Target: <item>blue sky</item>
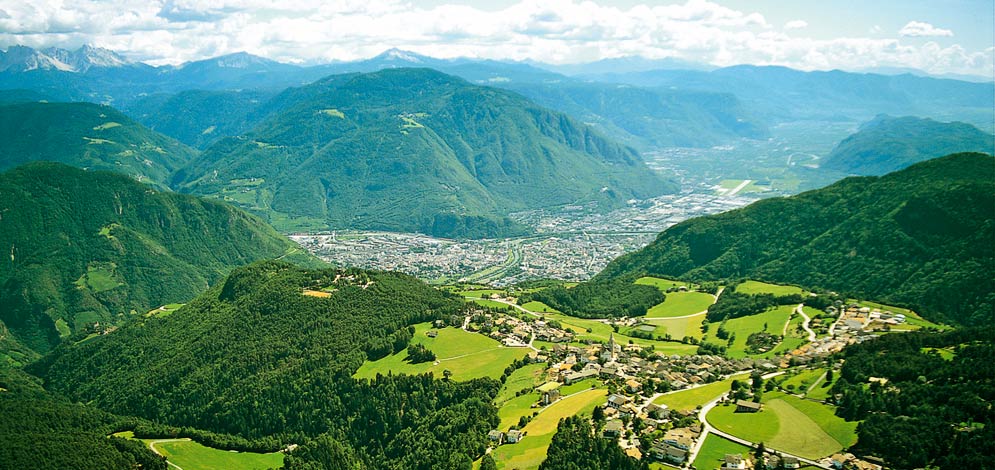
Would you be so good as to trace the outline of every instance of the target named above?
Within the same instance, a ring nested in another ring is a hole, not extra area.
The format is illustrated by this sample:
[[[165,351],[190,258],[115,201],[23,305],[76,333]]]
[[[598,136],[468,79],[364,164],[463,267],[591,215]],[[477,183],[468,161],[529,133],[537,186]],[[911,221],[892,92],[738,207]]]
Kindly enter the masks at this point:
[[[671,57],[723,66],[743,63],[784,65],[807,70],[840,68],[850,70],[890,67],[915,68],[938,74],[993,75],[995,8],[990,0],[897,1],[893,0],[699,0],[646,2],[633,0],[436,0],[414,1],[382,0],[297,0],[290,2],[263,0],[122,0],[116,1],[8,0],[0,4],[0,47],[18,44],[72,48],[87,43],[115,50],[134,60],[157,64],[176,63],[243,51],[282,61],[308,63],[361,59],[395,46],[436,57],[464,56],[563,63],[575,63],[622,56]]]

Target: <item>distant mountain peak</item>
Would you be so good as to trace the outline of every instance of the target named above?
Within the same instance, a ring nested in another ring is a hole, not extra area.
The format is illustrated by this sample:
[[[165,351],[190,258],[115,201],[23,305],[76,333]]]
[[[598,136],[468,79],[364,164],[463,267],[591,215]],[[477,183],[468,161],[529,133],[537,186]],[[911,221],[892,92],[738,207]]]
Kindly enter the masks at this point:
[[[241,69],[248,68],[253,65],[274,63],[274,61],[242,51],[234,53],[220,56],[209,60],[214,62],[218,67],[225,68],[234,68]]]
[[[93,67],[117,67],[128,66],[130,62],[113,51],[86,44],[75,50],[69,50],[53,47],[42,50],[36,50],[27,46],[18,45],[12,46],[5,52],[0,54],[0,71],[9,71],[24,72],[34,70],[57,70],[67,72],[85,72]]]
[[[75,71],[74,67],[58,59],[36,50],[30,47],[21,45],[15,45],[9,47],[6,51],[0,54],[0,71],[6,71],[25,72],[33,70],[52,70]]]
[[[391,48],[372,58],[375,60],[408,62],[413,63],[422,63],[425,61],[426,57],[416,53],[396,48]]]

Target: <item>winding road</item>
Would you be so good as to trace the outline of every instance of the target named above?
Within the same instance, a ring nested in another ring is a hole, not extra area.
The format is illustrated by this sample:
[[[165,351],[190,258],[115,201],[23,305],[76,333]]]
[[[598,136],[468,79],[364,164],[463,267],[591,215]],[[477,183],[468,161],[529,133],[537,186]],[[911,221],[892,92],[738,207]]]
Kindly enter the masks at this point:
[[[816,334],[810,327],[811,318],[804,313],[803,308],[803,304],[799,304],[794,311],[805,319],[802,324],[803,329],[808,333],[808,342],[816,342]]]

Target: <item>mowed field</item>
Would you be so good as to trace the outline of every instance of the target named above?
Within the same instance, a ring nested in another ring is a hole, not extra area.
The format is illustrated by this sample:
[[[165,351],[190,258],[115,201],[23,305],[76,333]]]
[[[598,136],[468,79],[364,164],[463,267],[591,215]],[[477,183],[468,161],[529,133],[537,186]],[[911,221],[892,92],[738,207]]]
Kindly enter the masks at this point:
[[[563,328],[568,328],[574,331],[576,340],[588,339],[600,342],[607,342],[613,333],[618,344],[626,344],[630,342],[645,347],[653,346],[656,351],[666,354],[693,354],[697,350],[697,346],[679,343],[633,338],[620,333],[615,333],[611,326],[596,320],[582,319],[561,314],[548,314],[544,315],[547,320],[555,320],[560,322]]]
[[[767,283],[758,281],[748,280],[736,286],[736,292],[747,294],[769,293],[779,296],[793,294],[803,294],[803,289],[796,286],[780,285]]]
[[[693,463],[695,468],[706,470],[710,470],[718,468],[721,464],[726,454],[741,454],[745,457],[752,453],[752,449],[743,445],[728,440],[713,434],[707,435],[703,444]],[[663,467],[662,464],[660,468],[674,468],[672,467]]]
[[[776,392],[772,392],[765,395],[763,410],[757,413],[736,413],[733,405],[716,406],[707,416],[709,423],[720,430],[753,442],[764,442],[768,447],[812,459],[824,457],[856,443],[856,422],[847,422],[835,415],[832,407]]]
[[[511,348],[502,346],[499,342],[480,334],[467,332],[456,328],[445,328],[436,330],[439,336],[430,339],[425,333],[432,329],[429,323],[415,324],[416,330],[412,343],[420,343],[436,354],[437,363],[429,362],[414,364],[407,362],[407,351],[405,350],[373,362],[367,361],[359,369],[354,376],[358,378],[373,378],[378,373],[385,375],[389,372],[396,374],[417,374],[431,372],[438,378],[442,378],[444,370],[452,371],[452,379],[461,381],[484,377],[499,378],[506,367],[514,361],[527,355],[529,348]]]
[[[169,440],[141,439],[147,446],[152,442],[157,451],[166,457],[168,461],[176,466],[184,470],[225,470],[229,469],[262,470],[274,468],[282,468],[284,454],[279,452],[269,453],[235,452],[222,450],[208,447],[191,440]],[[133,439],[133,432],[115,433],[115,436]]]
[[[665,301],[649,309],[646,315],[646,319],[677,317],[697,314],[706,311],[710,305],[714,302],[714,297],[709,294],[701,292],[672,292],[666,294]]]
[[[513,469],[524,470],[537,469],[545,459],[547,450],[555,433],[559,420],[566,417],[580,414],[585,415],[591,413],[594,407],[604,403],[607,396],[607,390],[601,389],[590,389],[562,399],[546,408],[527,425],[522,430],[526,433],[526,437],[518,443],[502,445],[494,450],[491,455],[495,460],[499,469]]]
[[[701,329],[702,324],[705,318],[704,314],[681,318],[669,318],[655,319],[649,323],[659,328],[653,333],[659,335],[670,334],[672,339],[680,339],[686,336],[694,337],[700,340],[703,336]]]
[[[735,334],[735,339],[733,343],[728,349],[727,354],[733,358],[741,358],[747,356],[746,349],[746,343],[750,333],[765,331],[772,334],[779,335],[783,333],[785,324],[795,309],[795,305],[783,305],[771,310],[758,314],[727,320],[722,327],[731,334]],[[804,340],[797,338],[789,338],[785,340],[793,340],[789,345],[781,345],[762,356],[768,356],[785,351],[792,344],[796,347],[802,344]],[[711,326],[717,330],[718,325]],[[722,341],[716,339],[712,341]]]
[[[655,277],[648,277],[642,277],[636,280],[634,284],[647,285],[657,287],[661,292],[665,292],[669,289],[684,286],[691,287],[688,283],[681,281]]]
[[[729,391],[733,380],[749,381],[749,373],[743,373],[734,375],[724,380],[715,382],[699,387],[668,393],[657,398],[654,403],[667,405],[670,409],[678,411],[687,410],[692,410],[709,402],[715,399],[724,393]]]

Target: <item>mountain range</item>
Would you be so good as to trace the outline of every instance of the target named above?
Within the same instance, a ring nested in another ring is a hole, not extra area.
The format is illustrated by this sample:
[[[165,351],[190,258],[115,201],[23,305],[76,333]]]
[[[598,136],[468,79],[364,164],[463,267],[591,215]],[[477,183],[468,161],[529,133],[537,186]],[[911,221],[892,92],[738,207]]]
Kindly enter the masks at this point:
[[[269,103],[277,110],[245,135],[221,140],[176,174],[172,183],[181,191],[224,198],[263,215],[280,230],[351,228],[421,232],[444,237],[492,237],[525,233],[523,229],[504,217],[517,210],[562,205],[596,203],[609,209],[633,198],[647,198],[676,191],[676,185],[651,172],[634,150],[606,139],[594,130],[562,114],[542,108],[514,93],[478,85],[429,69],[388,69],[375,73],[335,75],[303,87],[287,89]]]
[[[942,122],[910,116],[896,117],[881,115],[861,126],[859,131],[840,142],[819,166],[851,174],[864,175],[880,175],[901,169],[918,162],[954,153],[967,152],[980,152],[995,154],[995,137],[969,124],[958,122]]]
[[[851,177],[824,188],[789,197],[763,200],[738,210],[685,221],[666,230],[649,246],[614,260],[594,279],[634,278],[645,274],[703,280],[752,278],[832,290],[856,296],[911,306],[934,319],[977,326],[990,322],[995,296],[991,272],[995,257],[995,185],[995,157],[976,153],[962,153],[925,161],[881,177]]]

